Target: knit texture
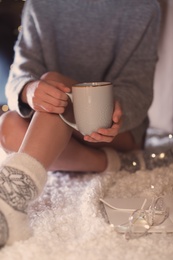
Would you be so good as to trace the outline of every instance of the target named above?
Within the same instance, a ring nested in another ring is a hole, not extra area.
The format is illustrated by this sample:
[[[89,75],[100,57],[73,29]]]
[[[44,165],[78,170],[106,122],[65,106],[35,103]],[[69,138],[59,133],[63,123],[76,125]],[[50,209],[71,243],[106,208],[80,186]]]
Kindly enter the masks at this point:
[[[171,195],[173,188],[173,165],[169,167],[157,168],[151,171],[147,170],[140,170],[133,174],[126,171],[122,171],[117,173],[102,174],[82,173],[48,173],[48,181],[43,193],[29,208],[29,216],[31,225],[34,231],[33,235],[29,240],[16,242],[11,247],[7,246],[0,251],[0,260],[55,260],[59,259],[66,260],[112,260],[116,259],[121,260],[172,260],[173,250],[172,242],[173,238],[173,234],[150,234],[139,239],[135,239],[128,241],[125,240],[123,235],[119,234],[108,223],[103,204],[98,200],[106,195],[118,198],[151,197],[152,193],[151,186],[154,185],[157,195]]]
[[[39,79],[41,75],[48,71],[57,71],[75,79],[79,82],[100,81],[111,81],[114,86],[114,93],[115,97],[122,105],[124,118],[121,131],[131,130],[134,135],[136,142],[140,141],[145,130],[146,124],[147,111],[151,103],[153,95],[153,75],[157,58],[157,46],[160,14],[158,5],[156,0],[91,0],[65,0],[41,0],[27,0],[25,6],[22,18],[22,23],[23,29],[20,33],[15,49],[16,54],[7,85],[6,92],[10,108],[16,110],[23,116],[27,117],[31,115],[31,109],[19,102],[19,94],[24,85],[29,81]]]
[[[16,153],[10,155],[4,160],[0,169],[0,234],[0,246],[3,246],[5,244],[11,244],[18,240],[24,240],[30,237],[32,232],[30,226],[28,219],[27,212],[29,204],[38,197],[43,190],[46,183],[47,177],[46,172],[44,168],[40,163],[30,156],[26,154],[22,153]]]

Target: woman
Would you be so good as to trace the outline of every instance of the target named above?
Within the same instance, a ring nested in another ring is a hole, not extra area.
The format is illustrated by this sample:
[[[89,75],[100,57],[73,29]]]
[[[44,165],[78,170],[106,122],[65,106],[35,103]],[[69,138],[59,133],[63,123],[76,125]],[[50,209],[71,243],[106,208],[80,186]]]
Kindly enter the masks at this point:
[[[21,225],[21,220],[26,221],[26,210],[29,203],[38,196],[43,189],[46,182],[46,170],[96,172],[105,173],[109,171],[116,171],[120,169],[120,160],[116,151],[128,151],[142,147],[147,123],[147,112],[152,100],[153,90],[153,77],[157,55],[157,44],[160,14],[158,5],[155,0],[127,1],[109,0],[70,0],[46,1],[26,0],[22,18],[22,29],[15,47],[15,56],[6,89],[6,93],[11,111],[5,114],[1,119],[1,145],[6,152],[10,154],[3,163],[0,176],[5,181],[0,183],[0,211],[3,216],[4,229],[0,244],[9,244],[16,240],[28,237],[30,233],[27,223],[23,223],[24,232],[13,232]],[[84,82],[88,81],[109,81],[113,83],[115,104],[112,119],[113,123],[110,129],[100,129],[89,136],[83,136],[78,132],[73,130],[60,119],[59,114],[66,112],[70,113],[69,103],[66,92],[70,92],[71,86],[77,82]],[[16,177],[10,186],[14,173]],[[19,189],[18,183],[23,187]]]

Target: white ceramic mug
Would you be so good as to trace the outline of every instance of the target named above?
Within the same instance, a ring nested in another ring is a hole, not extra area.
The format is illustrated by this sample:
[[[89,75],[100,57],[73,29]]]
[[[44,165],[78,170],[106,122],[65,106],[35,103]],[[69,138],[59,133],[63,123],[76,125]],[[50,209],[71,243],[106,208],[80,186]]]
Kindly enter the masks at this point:
[[[84,135],[89,135],[93,132],[97,131],[100,128],[107,128],[111,127],[112,123],[112,118],[114,106],[113,89],[113,85],[109,82],[90,82],[88,83],[80,83],[72,86],[72,94],[67,93],[71,100],[73,104],[74,115],[75,123],[69,122],[61,113],[60,117],[69,125],[80,132]]]

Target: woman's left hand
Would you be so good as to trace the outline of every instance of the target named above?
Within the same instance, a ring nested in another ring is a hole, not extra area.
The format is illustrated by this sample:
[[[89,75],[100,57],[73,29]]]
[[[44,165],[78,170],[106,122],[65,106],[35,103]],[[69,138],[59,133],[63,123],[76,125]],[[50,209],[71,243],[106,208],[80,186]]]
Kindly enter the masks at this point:
[[[106,128],[108,129],[102,128],[98,129],[98,131],[96,132],[94,132],[90,135],[88,135],[84,136],[84,140],[86,141],[95,143],[100,142],[105,142],[109,143],[112,142],[115,137],[119,132],[119,131],[121,124],[122,110],[120,106],[119,102],[115,102],[114,110],[113,115],[113,119],[112,117],[113,123],[111,127],[112,128]]]

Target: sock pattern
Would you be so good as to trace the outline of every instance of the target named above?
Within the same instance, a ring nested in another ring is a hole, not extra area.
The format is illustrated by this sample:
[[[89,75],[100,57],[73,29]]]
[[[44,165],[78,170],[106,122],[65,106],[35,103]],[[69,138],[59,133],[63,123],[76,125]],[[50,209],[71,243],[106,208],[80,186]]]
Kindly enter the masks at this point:
[[[47,180],[47,174],[45,168],[37,160],[30,156],[24,153],[15,153],[8,156],[3,162],[0,169],[0,248],[6,244],[10,245],[15,241],[28,239],[31,236],[32,232],[27,214],[27,209],[30,202],[37,198],[42,192],[44,187]]]
[[[4,215],[0,210],[0,247],[2,247],[6,242],[8,238],[9,234],[9,229],[8,224]]]
[[[0,174],[0,198],[2,199],[8,204],[16,210],[25,213],[28,205],[28,201],[30,201],[34,199],[37,195],[37,188],[33,181],[32,180],[29,175],[27,175],[22,171],[9,166],[5,166],[1,169]]]

